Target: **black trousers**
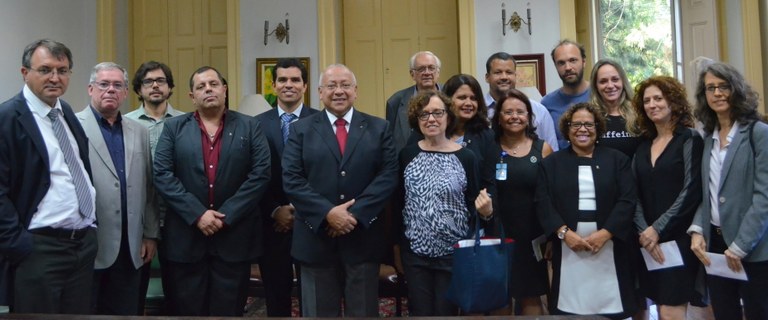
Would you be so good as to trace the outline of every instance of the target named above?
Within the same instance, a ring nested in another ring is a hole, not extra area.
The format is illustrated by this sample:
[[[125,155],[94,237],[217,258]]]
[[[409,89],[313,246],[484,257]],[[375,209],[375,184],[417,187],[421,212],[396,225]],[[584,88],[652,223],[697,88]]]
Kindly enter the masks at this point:
[[[89,228],[81,239],[75,239],[47,235],[33,234],[33,252],[17,265],[14,278],[14,303],[11,311],[17,313],[48,313],[71,314],[89,314],[91,310],[91,293],[93,280],[94,262],[98,248],[96,233],[95,229]]]
[[[173,294],[170,298],[173,304],[178,307],[173,315],[184,316],[227,316],[242,317],[246,299],[244,295],[247,291],[247,287],[250,273],[250,262],[227,262],[216,256],[210,255],[199,261],[191,263],[186,263],[167,261],[168,278],[166,279]]]
[[[293,278],[294,280],[293,260],[290,253],[291,247],[291,233],[278,233],[273,230],[265,231],[265,237],[264,254],[259,260],[259,266],[264,287],[267,310],[268,317],[291,317]]]
[[[131,256],[126,237],[123,237],[119,253],[114,263],[109,268],[95,270],[94,274],[93,299],[95,303],[95,313],[107,315],[142,315],[144,310],[140,310],[140,305],[143,305],[143,296],[141,296],[141,270],[135,268]]]
[[[346,264],[340,262],[331,266],[317,266],[302,263],[300,268],[301,278],[301,305],[303,317],[341,317],[341,302],[343,297],[344,309],[344,317],[378,317],[378,283],[379,263]]]
[[[707,275],[707,284],[715,319],[740,319],[744,317],[749,320],[768,319],[768,261],[754,262],[741,261],[749,281],[743,281]],[[709,248],[709,252],[722,254],[728,247],[721,235],[719,235],[713,226]],[[743,313],[742,310],[742,300],[743,302]]]

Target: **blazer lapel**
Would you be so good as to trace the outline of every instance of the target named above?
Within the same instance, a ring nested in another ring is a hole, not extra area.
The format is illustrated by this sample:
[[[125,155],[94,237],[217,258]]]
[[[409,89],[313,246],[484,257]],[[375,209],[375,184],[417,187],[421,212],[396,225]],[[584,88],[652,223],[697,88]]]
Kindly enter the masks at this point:
[[[353,152],[356,146],[361,140],[362,137],[365,133],[368,124],[366,120],[359,112],[355,112],[352,119],[345,149],[345,154],[342,159],[341,166],[344,166],[345,162],[349,159]]]
[[[313,125],[314,129],[318,134],[322,138],[319,140],[323,141],[340,164],[342,158],[337,140],[332,128],[330,124],[327,119],[327,114],[324,113],[327,111],[320,111],[324,114],[314,117],[315,121]],[[347,142],[349,145],[349,137]]]
[[[27,105],[25,100],[22,95],[19,103],[17,103],[15,107],[18,115],[18,120],[35,145],[35,147],[45,163],[47,168],[50,168],[50,161],[47,150],[39,129],[32,113]]]
[[[226,162],[222,160],[229,158],[227,156],[231,151],[235,138],[240,139],[238,134],[236,134],[238,127],[237,123],[238,119],[237,114],[231,111],[227,111],[224,125],[224,129],[222,132],[221,141],[221,149],[219,157],[219,165],[217,171],[217,176],[220,176],[222,169],[227,166],[221,166]]]
[[[98,157],[115,177],[118,177],[108,149],[104,140],[104,138],[98,123],[89,105],[85,109],[77,114],[78,118],[82,120],[81,123],[87,136],[90,137],[89,142],[92,146]]]
[[[709,192],[709,187],[708,185],[710,169],[711,154],[714,142],[714,140],[711,135],[704,139],[704,143],[702,159],[701,167],[703,194],[704,195],[703,200],[708,202]]]
[[[126,179],[130,176],[130,172],[133,154],[138,151],[142,151],[136,144],[137,142],[135,138],[135,128],[131,122],[125,118],[123,118],[122,123],[123,136],[125,159],[125,173]]]
[[[719,185],[721,188],[730,171],[733,160],[737,153],[740,152],[741,147],[745,139],[744,138],[749,127],[747,126],[740,125],[738,132],[734,136],[729,146],[724,160],[720,178]]]

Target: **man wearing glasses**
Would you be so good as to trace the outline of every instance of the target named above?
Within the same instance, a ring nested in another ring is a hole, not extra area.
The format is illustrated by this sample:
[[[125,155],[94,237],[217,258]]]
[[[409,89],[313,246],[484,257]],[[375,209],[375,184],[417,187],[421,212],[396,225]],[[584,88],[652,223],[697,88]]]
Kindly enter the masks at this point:
[[[416,85],[401,90],[392,95],[387,101],[386,106],[386,119],[390,124],[390,130],[392,130],[396,154],[405,146],[411,134],[411,129],[408,123],[408,104],[411,98],[423,90],[439,90],[438,82],[440,74],[440,69],[441,63],[438,57],[433,53],[429,51],[422,51],[414,54],[409,61],[409,72]]]
[[[89,314],[91,309],[91,291],[94,261],[97,253],[97,238],[95,228],[95,190],[92,184],[87,138],[71,107],[59,98],[66,92],[73,64],[71,52],[64,44],[43,38],[30,44],[23,51],[21,73],[25,85],[19,94],[0,105],[0,236],[0,265],[3,271],[2,288],[13,288],[13,301],[8,301],[12,312],[25,313],[48,313]]]
[[[155,253],[159,227],[153,188],[151,160],[147,129],[137,122],[122,117],[119,110],[128,95],[126,70],[120,65],[110,62],[104,62],[95,66],[91,72],[88,93],[91,98],[89,107],[77,114],[89,140],[89,153],[96,193],[96,212],[99,224],[97,230],[99,248],[95,261],[94,296],[97,314],[120,315],[139,315],[140,277],[140,267],[152,259]]]
[[[152,157],[154,158],[157,142],[163,129],[166,120],[172,117],[183,115],[184,112],[174,109],[168,100],[172,96],[175,85],[172,71],[166,64],[155,61],[148,61],[139,66],[132,80],[133,91],[137,94],[141,105],[135,110],[126,114],[125,117],[135,120],[147,128]],[[162,239],[158,238],[158,260],[160,267],[161,277],[164,299],[164,312],[173,313],[174,307],[171,303],[172,292],[164,279],[167,279],[165,266],[166,248],[163,244]],[[143,302],[147,292],[151,269],[151,263],[147,263],[142,270],[142,275],[140,297],[140,309],[143,309]],[[162,197],[156,196],[158,208],[158,216],[160,220],[160,228],[162,228],[166,211],[166,207]]]

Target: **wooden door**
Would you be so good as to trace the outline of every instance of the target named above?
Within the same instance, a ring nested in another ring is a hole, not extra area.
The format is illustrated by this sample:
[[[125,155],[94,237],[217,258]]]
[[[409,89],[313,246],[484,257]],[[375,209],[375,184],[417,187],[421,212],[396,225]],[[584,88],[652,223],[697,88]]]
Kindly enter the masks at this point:
[[[698,79],[698,71],[694,67],[690,66],[690,62],[697,57],[705,57],[720,61],[718,38],[717,17],[717,8],[715,0],[680,0],[682,38],[683,46],[683,80],[689,95],[689,101],[694,101],[695,90]]]
[[[133,47],[132,66],[129,72],[131,76],[141,63],[151,60],[155,60],[167,64],[173,72],[176,87],[170,101],[174,108],[192,112],[193,108],[188,97],[189,88],[188,81],[193,71],[204,65],[216,67],[226,79],[228,66],[227,37],[227,7],[225,2],[218,0],[137,0],[132,2]],[[132,101],[137,101],[134,94]]]
[[[413,81],[409,74],[409,57],[416,52],[426,50],[434,52],[441,60],[442,66],[439,79],[441,83],[459,71],[458,24],[457,1],[433,0],[343,0],[344,63],[356,74],[358,82],[358,98],[356,107],[365,112],[384,117],[387,99],[395,92],[412,85]]]

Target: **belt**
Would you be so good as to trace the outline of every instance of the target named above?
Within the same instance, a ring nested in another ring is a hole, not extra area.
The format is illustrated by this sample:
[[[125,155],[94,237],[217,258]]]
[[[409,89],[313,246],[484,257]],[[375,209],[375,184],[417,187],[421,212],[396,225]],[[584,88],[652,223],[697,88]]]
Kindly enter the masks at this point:
[[[73,240],[78,240],[82,239],[91,228],[89,227],[84,228],[80,229],[66,229],[47,227],[32,229],[28,231],[34,234],[47,236],[59,238],[63,238]]]
[[[716,234],[720,236],[722,236],[722,228],[711,224],[712,231]]]

